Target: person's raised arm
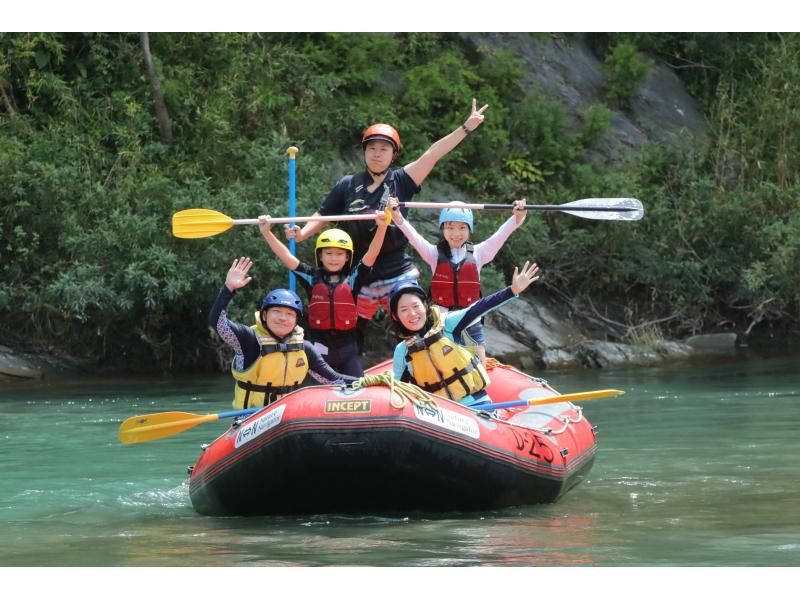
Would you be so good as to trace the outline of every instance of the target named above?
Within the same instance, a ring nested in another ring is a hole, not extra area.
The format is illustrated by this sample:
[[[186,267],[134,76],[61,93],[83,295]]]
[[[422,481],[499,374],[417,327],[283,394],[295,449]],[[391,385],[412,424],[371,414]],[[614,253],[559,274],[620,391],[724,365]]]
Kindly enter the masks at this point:
[[[377,259],[384,241],[388,225],[387,219],[388,215],[385,211],[383,212],[376,212],[376,218],[377,228],[372,240],[367,251],[362,258],[361,262],[366,266],[371,268]]]
[[[484,118],[483,113],[488,107],[488,103],[478,110],[476,101],[473,97],[471,113],[465,122],[452,132],[436,142],[418,159],[404,167],[405,171],[414,181],[417,185],[421,185],[430,173],[437,162],[451,151],[479,126],[483,123]]]
[[[262,235],[274,253],[287,268],[292,271],[296,269],[300,263],[299,259],[295,256],[291,254],[290,250],[271,232],[271,217],[268,215],[262,215],[258,217],[259,223],[259,227]]]
[[[422,237],[409,221],[404,219],[399,208],[399,199],[392,197],[389,201],[389,207],[392,212],[392,217],[395,224],[406,237],[419,254],[422,259],[430,266],[432,270],[436,269],[438,258],[438,250],[436,246],[430,243]]]
[[[298,242],[302,242],[315,235],[325,227],[325,221],[314,220],[305,224],[302,229],[296,225],[284,225],[285,229],[285,236],[288,241],[293,238]],[[315,212],[312,216],[313,217],[321,216],[319,212]]]

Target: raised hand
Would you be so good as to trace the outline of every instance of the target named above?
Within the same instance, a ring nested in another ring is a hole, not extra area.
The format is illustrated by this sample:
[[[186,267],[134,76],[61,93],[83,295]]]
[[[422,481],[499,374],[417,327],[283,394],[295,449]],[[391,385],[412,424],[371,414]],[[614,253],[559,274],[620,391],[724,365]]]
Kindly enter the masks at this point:
[[[464,125],[470,133],[483,123],[484,119],[483,112],[490,106],[486,104],[478,110],[475,97],[474,99],[473,97],[471,114],[470,115],[465,122]]]
[[[225,281],[225,286],[232,292],[245,286],[253,279],[247,275],[253,264],[249,257],[241,257],[233,261],[232,265],[228,271]]]
[[[388,225],[391,220],[391,212],[388,206],[385,210],[381,211],[376,211],[375,214],[376,223],[379,228],[384,228]]]
[[[512,205],[513,205],[513,213],[515,217],[517,225],[521,224],[524,219],[526,215],[525,204],[526,206],[526,198],[522,198],[524,199],[514,201]]]
[[[267,215],[260,215],[258,218],[258,222],[259,228],[263,234],[265,230],[271,230],[271,216]]]
[[[287,240],[295,239],[298,241],[302,240],[300,235],[301,229],[298,225],[294,225],[284,224],[284,230],[285,236]]]
[[[399,226],[404,222],[403,216],[399,208],[399,199],[396,197],[390,197],[389,199],[388,206],[391,211],[392,218],[395,224]]]
[[[512,278],[511,289],[515,294],[519,294],[529,287],[531,284],[539,279],[539,268],[537,264],[526,261],[521,271],[516,266]]]

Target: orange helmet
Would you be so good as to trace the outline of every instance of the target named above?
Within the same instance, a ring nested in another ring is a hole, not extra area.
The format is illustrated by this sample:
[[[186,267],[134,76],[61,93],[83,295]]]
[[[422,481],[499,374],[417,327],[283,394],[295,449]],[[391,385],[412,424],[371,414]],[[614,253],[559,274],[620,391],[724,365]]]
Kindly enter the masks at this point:
[[[366,143],[372,140],[381,140],[389,142],[394,147],[394,153],[399,153],[401,148],[401,143],[399,134],[393,127],[387,124],[378,123],[380,124],[374,124],[367,128],[362,138],[362,146],[366,146]]]

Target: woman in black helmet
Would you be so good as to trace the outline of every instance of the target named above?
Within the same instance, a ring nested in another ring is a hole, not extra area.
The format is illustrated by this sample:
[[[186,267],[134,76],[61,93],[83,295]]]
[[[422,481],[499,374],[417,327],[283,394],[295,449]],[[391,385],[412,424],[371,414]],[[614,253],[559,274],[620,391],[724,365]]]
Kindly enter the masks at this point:
[[[237,410],[269,404],[303,385],[309,373],[319,384],[344,384],[358,379],[334,371],[317,352],[312,343],[304,339],[302,328],[297,324],[303,313],[302,302],[295,292],[285,289],[276,289],[267,293],[259,311],[255,313],[255,323],[250,327],[230,321],[227,316],[227,306],[236,291],[248,284],[252,279],[248,274],[253,262],[248,257],[234,260],[227,274],[225,282],[209,314],[209,322],[219,335],[234,351],[231,373],[236,381],[233,405]]]
[[[413,382],[425,390],[468,406],[483,404],[492,402],[484,388],[490,382],[481,361],[463,346],[463,331],[471,322],[500,307],[521,293],[539,278],[539,267],[534,263],[526,262],[521,269],[515,267],[510,286],[479,300],[468,308],[448,312],[445,316],[430,302],[428,295],[418,284],[407,282],[397,284],[392,290],[389,301],[390,314],[399,334],[404,339],[396,345],[393,357],[393,375],[395,379]]]
[[[418,159],[403,167],[391,168],[402,148],[399,133],[388,124],[375,124],[366,129],[362,138],[365,166],[364,172],[342,177],[330,192],[315,215],[345,215],[382,209],[381,201],[393,196],[404,202],[411,201],[437,162],[451,151],[484,121],[483,112],[488,108],[488,104],[478,109],[473,98],[471,113],[464,123],[434,144]],[[398,282],[418,280],[419,271],[405,252],[408,242],[404,235],[394,227],[390,227],[377,260],[370,273],[362,282],[357,301],[359,319],[371,319],[381,304],[388,311],[388,293]],[[340,226],[352,237],[354,245],[354,260],[358,261],[364,255],[375,232],[375,222],[371,221],[340,222]],[[287,227],[286,236],[301,242],[311,237],[324,227],[324,222],[312,221],[302,227]],[[406,218],[408,210],[403,208],[402,213]]]

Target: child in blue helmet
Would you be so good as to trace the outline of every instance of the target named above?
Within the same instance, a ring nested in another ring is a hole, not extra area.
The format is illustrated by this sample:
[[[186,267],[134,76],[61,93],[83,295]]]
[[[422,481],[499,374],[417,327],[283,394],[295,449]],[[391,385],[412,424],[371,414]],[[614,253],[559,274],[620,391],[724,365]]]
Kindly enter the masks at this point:
[[[480,270],[482,266],[492,261],[509,236],[521,225],[525,218],[525,199],[513,201],[513,215],[487,240],[476,245],[470,244],[470,236],[473,230],[473,215],[471,210],[459,207],[446,207],[441,211],[438,224],[443,238],[435,246],[425,240],[403,216],[397,198],[391,198],[389,202],[395,224],[405,235],[432,271],[430,298],[444,316],[449,310],[467,308],[480,298]],[[484,332],[481,321],[476,319],[464,331],[464,343],[472,346],[484,365],[486,357]]]
[[[225,282],[209,314],[209,322],[219,335],[234,351],[231,373],[236,381],[233,406],[238,409],[268,405],[286,394],[303,386],[308,373],[320,384],[343,384],[355,381],[356,377],[341,374],[333,370],[318,353],[312,344],[303,338],[303,330],[297,323],[303,312],[302,302],[294,292],[284,289],[277,289],[267,293],[259,311],[255,313],[255,325],[247,326],[230,321],[227,316],[227,306],[236,291],[249,283],[252,279],[248,274],[253,262],[248,258],[243,257],[234,261],[227,274]]]

